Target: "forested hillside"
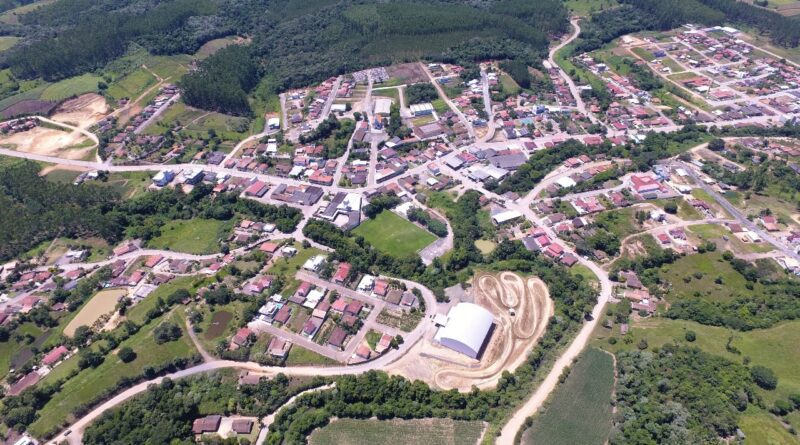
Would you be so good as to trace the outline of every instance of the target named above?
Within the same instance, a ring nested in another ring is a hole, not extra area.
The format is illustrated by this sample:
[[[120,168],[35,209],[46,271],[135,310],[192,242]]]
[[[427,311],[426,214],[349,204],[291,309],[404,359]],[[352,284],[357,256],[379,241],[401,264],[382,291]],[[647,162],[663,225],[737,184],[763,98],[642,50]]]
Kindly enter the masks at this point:
[[[40,78],[53,81],[96,70],[125,54],[133,44],[141,45],[153,54],[193,53],[204,43],[218,37],[235,34],[252,37],[247,50],[230,49],[205,62],[199,71],[185,79],[187,102],[200,107],[237,114],[248,114],[247,94],[264,75],[276,80],[276,88],[304,86],[330,76],[372,66],[422,58],[462,62],[489,58],[516,59],[536,66],[544,56],[550,39],[568,30],[567,12],[560,0],[495,0],[480,2],[465,0],[396,1],[391,2],[343,0],[170,0],[158,2],[151,0],[59,0],[20,16],[21,25],[5,31],[23,35],[22,43],[9,52],[0,56],[0,64],[9,67],[18,79]]]
[[[581,51],[587,51],[595,49],[619,36],[633,32],[650,29],[665,30],[681,26],[688,23],[694,23],[708,25],[718,25],[729,23],[739,26],[752,27],[765,34],[769,35],[775,44],[787,47],[797,47],[800,43],[800,25],[797,19],[789,18],[744,2],[733,0],[620,0],[623,6],[596,13],[583,29],[582,40],[576,47]]]

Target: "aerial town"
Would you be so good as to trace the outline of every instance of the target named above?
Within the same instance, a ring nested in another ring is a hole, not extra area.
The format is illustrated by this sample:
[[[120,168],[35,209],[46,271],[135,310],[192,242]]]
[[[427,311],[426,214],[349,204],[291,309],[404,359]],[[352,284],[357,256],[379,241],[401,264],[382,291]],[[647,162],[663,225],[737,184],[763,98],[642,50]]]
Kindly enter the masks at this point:
[[[675,443],[800,444],[800,324],[800,54],[741,19],[682,21],[675,26],[614,28],[612,14],[651,14],[648,1],[548,0],[565,18],[534,63],[495,54],[465,58],[447,44],[443,57],[402,47],[403,61],[341,66],[309,76],[316,64],[279,85],[284,61],[237,64],[242,50],[252,59],[265,43],[205,11],[189,29],[220,27],[194,51],[152,50],[154,39],[182,39],[176,34],[142,34],[113,59],[60,80],[59,73],[24,81],[13,48],[4,73],[20,93],[0,96],[0,186],[3,190],[0,272],[0,444],[202,443],[207,444],[451,443],[508,444],[648,444]],[[50,1],[18,2],[0,20],[22,29],[64,19]],[[384,6],[342,4],[342,25],[367,30]],[[485,9],[457,6],[510,20],[533,20],[521,2],[503,1]],[[770,0],[741,6],[798,23],[800,8]],[[268,16],[283,24],[282,14],[313,14],[296,5]],[[140,25],[134,14],[120,35]],[[433,36],[455,39],[460,30]],[[218,92],[203,90],[213,78]]]

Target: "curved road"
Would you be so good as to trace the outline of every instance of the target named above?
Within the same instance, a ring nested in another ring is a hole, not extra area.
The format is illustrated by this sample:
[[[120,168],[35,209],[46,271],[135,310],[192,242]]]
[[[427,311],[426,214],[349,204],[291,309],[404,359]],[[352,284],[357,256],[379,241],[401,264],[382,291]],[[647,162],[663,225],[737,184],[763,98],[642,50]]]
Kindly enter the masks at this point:
[[[306,366],[290,367],[264,366],[254,362],[241,362],[213,359],[193,367],[140,383],[120,393],[93,409],[61,432],[47,443],[54,445],[65,439],[72,444],[79,444],[84,429],[106,411],[113,408],[148,389],[149,385],[160,383],[165,378],[177,379],[211,371],[223,369],[236,369],[256,372],[271,376],[282,373],[288,376],[335,376],[360,374],[373,370],[380,370],[404,356],[425,334],[432,325],[432,319],[436,312],[437,304],[434,294],[431,290],[417,283],[407,280],[397,279],[410,287],[419,288],[425,301],[426,313],[415,330],[405,336],[404,341],[397,350],[383,355],[374,360],[354,365],[331,367]]]

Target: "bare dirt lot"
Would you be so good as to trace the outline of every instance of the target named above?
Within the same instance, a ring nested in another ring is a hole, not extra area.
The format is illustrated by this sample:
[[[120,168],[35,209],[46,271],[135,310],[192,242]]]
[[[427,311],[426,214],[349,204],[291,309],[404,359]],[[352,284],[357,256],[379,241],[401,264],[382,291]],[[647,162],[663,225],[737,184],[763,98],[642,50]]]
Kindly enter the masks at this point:
[[[90,141],[85,136],[78,132],[63,131],[44,127],[36,127],[31,130],[0,138],[0,145],[22,152],[58,157],[66,159],[78,160],[90,157],[94,150]]]
[[[84,325],[90,327],[99,321],[105,316],[114,311],[117,301],[128,293],[127,289],[107,289],[99,292],[90,300],[70,322],[64,329],[65,336],[72,336],[78,327]]]
[[[97,94],[92,93],[82,95],[78,97],[64,102],[56,110],[52,117],[53,120],[66,123],[70,123],[85,129],[90,127],[105,117],[109,110],[105,99]]]
[[[400,64],[389,66],[387,69],[387,73],[390,77],[395,78],[406,84],[411,84],[423,82],[428,82],[428,77],[418,63],[406,63],[404,64]]]
[[[545,331],[548,319],[553,315],[554,306],[546,286],[538,277],[524,277],[508,271],[499,274],[479,273],[473,280],[472,292],[475,303],[489,310],[495,317],[496,326],[480,360],[474,360],[426,340],[415,346],[409,354],[398,362],[396,372],[411,378],[417,378],[443,389],[456,389],[467,392],[474,386],[483,389],[495,387],[504,370],[513,371],[525,361],[529,352]]]

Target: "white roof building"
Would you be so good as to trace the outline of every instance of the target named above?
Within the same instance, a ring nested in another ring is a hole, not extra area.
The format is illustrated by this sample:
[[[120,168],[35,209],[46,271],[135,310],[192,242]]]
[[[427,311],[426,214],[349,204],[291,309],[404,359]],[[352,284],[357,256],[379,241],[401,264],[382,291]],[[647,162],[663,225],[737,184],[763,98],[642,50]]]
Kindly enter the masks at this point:
[[[325,257],[321,255],[317,255],[308,259],[303,265],[303,269],[311,271],[316,272],[321,268],[325,261]]]
[[[375,114],[383,115],[388,116],[391,110],[392,100],[387,98],[377,98],[375,101]]]
[[[573,187],[577,184],[574,180],[567,176],[565,176],[560,178],[556,181],[556,184],[560,187],[565,189]]]
[[[500,225],[517,219],[523,216],[519,211],[515,210],[507,210],[492,215],[492,220],[496,225]]]
[[[494,321],[493,315],[483,307],[470,303],[459,303],[449,311],[447,323],[437,331],[434,339],[441,345],[473,358],[477,358],[480,352]]]

